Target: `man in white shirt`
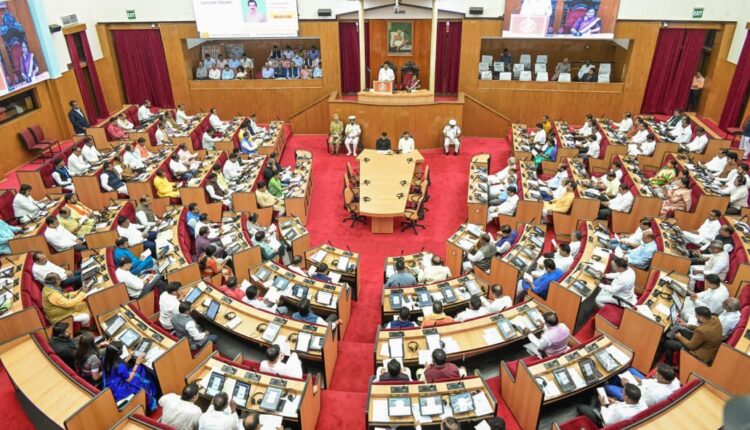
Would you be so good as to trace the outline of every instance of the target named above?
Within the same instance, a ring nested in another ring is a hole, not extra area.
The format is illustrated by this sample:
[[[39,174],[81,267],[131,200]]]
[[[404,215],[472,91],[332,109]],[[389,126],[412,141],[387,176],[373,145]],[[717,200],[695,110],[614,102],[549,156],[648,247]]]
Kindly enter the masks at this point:
[[[670,366],[664,363],[658,363],[655,374],[653,378],[648,378],[640,372],[634,368],[629,369],[618,377],[611,378],[609,383],[605,384],[604,388],[607,396],[623,402],[623,383],[628,381],[633,384],[639,387],[641,391],[641,401],[648,407],[652,406],[665,399],[680,387],[680,382],[676,375],[675,370]]]
[[[747,180],[745,176],[736,176],[733,183],[725,185],[722,189],[721,194],[729,196],[729,205],[726,211],[727,215],[740,215],[742,209],[748,207],[748,195]]]
[[[28,223],[33,218],[40,215],[42,211],[42,206],[31,195],[32,186],[25,184],[21,184],[18,193],[14,196],[13,204],[14,216],[23,224]]]
[[[547,136],[542,123],[537,123],[536,126],[536,131],[534,135],[534,138],[533,143],[536,145],[542,146],[546,143],[547,139]]]
[[[169,146],[173,144],[170,136],[167,130],[164,122],[159,122],[154,136],[156,146]]]
[[[581,66],[579,70],[577,75],[578,79],[578,81],[582,81],[584,77],[588,74],[589,70],[593,69],[596,67],[592,64],[591,64],[590,60],[587,60],[586,63]]]
[[[75,146],[72,153],[68,156],[68,169],[71,175],[76,176],[80,176],[85,174],[91,169],[91,165],[86,161],[82,154],[82,150],[80,146]]]
[[[599,144],[600,139],[598,138],[597,134],[591,134],[587,139],[587,144],[585,144],[586,149],[587,149],[584,155],[589,158],[599,158],[600,154],[600,142]]]
[[[247,304],[257,309],[263,310],[272,313],[280,314],[284,315],[288,314],[288,308],[284,306],[278,306],[278,302],[282,296],[279,294],[275,304],[258,295],[258,288],[252,284],[245,289],[245,297],[242,298],[242,302]],[[303,276],[307,277],[309,275],[305,274]]]
[[[35,252],[32,257],[33,258],[32,273],[34,279],[44,285],[46,276],[51,273],[55,273],[61,277],[61,287],[64,289],[68,287],[72,287],[77,290],[82,286],[82,280],[80,272],[75,272],[63,269],[63,268],[49,261],[43,253],[39,252]]]
[[[379,71],[378,77],[378,81],[387,82],[391,82],[395,81],[395,76],[394,72],[390,67],[390,66],[387,62],[382,65]]]
[[[82,148],[82,153],[84,160],[90,164],[97,164],[103,157],[100,151],[96,148],[92,139],[88,136],[84,138],[84,144]]]
[[[202,148],[206,150],[215,150],[215,146],[216,142],[223,140],[220,138],[213,138],[210,132],[210,129],[208,129],[202,134],[201,144]]]
[[[461,135],[461,130],[457,123],[455,119],[451,119],[448,123],[443,129],[444,143],[444,149],[445,155],[449,155],[449,150],[451,145],[454,146],[454,155],[458,155],[461,143],[460,139]]]
[[[151,100],[144,100],[144,102],[138,109],[138,119],[140,123],[146,122],[152,119],[154,115],[151,111]]]
[[[694,139],[690,142],[691,133],[688,127],[687,135],[682,135],[683,137],[687,136],[687,140],[681,139],[675,141],[680,144],[680,149],[682,149],[692,153],[703,153],[708,143],[708,137],[703,128],[699,127],[696,131],[696,135]]]
[[[231,183],[238,180],[243,175],[244,171],[239,162],[239,157],[236,153],[232,153],[225,162],[222,171],[224,176],[227,181]]]
[[[430,284],[448,280],[451,276],[450,268],[444,266],[441,257],[434,254],[431,259],[431,265],[425,266],[420,263],[420,267],[417,271],[417,281],[420,283],[426,283]]]
[[[671,140],[676,143],[684,145],[688,143],[692,137],[692,130],[689,118],[683,118],[679,124],[671,131],[669,133]]]
[[[728,161],[727,157],[728,149],[722,148],[711,160],[703,165],[706,169],[710,171],[714,174],[718,174],[722,173]]]
[[[729,254],[725,251],[723,242],[717,240],[712,240],[709,245],[708,249],[710,253],[707,261],[702,265],[694,265],[690,267],[689,276],[689,287],[692,292],[696,281],[703,280],[707,276],[711,274],[718,275],[720,281],[725,280],[729,267]]]
[[[141,277],[135,275],[130,271],[132,266],[131,260],[126,257],[122,257],[119,261],[116,262],[117,268],[115,272],[115,276],[118,282],[125,284],[128,294],[131,299],[136,299],[144,296],[154,289],[158,285],[162,283],[162,279],[161,275],[152,274],[148,274]]]
[[[200,417],[198,425],[198,430],[241,430],[243,427],[236,412],[236,405],[234,401],[229,402],[229,397],[225,392],[220,392],[214,396],[211,404],[206,411]]]
[[[286,377],[301,379],[303,375],[303,372],[301,362],[296,352],[291,354],[285,364],[283,360],[284,356],[279,345],[273,344],[266,349],[265,355],[266,359],[260,362],[260,371],[266,373]]]
[[[627,184],[620,184],[617,195],[609,201],[601,202],[601,206],[597,219],[604,220],[608,219],[612,212],[618,212],[629,213],[634,202],[634,195],[631,193]]]
[[[493,297],[492,302],[483,295],[479,297],[482,299],[483,304],[487,309],[487,313],[490,314],[496,313],[501,311],[512,306],[513,305],[512,298],[506,295],[503,295],[502,287],[497,284],[493,284],[490,288]]]
[[[487,314],[487,308],[483,306],[482,301],[479,296],[472,296],[469,302],[469,308],[461,312],[456,316],[455,321],[458,322],[463,322],[475,318],[483,316]]]
[[[613,124],[616,128],[619,133],[628,133],[632,129],[633,125],[632,115],[631,112],[626,112],[622,120],[618,123]]]
[[[362,131],[361,127],[356,121],[356,116],[352,115],[348,117],[349,123],[345,126],[344,133],[345,136],[344,143],[347,150],[347,155],[357,156],[357,150],[359,143],[360,138]]]
[[[641,143],[632,143],[628,144],[628,155],[634,156],[643,155],[648,156],[652,155],[655,150],[656,143],[656,139],[654,134],[648,133],[645,140]]]
[[[66,250],[72,248],[76,251],[81,251],[87,249],[87,246],[76,236],[60,224],[59,220],[54,216],[48,216],[46,219],[46,227],[44,232],[44,236],[48,244],[52,246],[58,253]]]
[[[632,249],[636,248],[641,245],[644,231],[652,231],[651,219],[647,218],[643,218],[640,222],[634,233],[628,236],[623,236],[619,238],[619,245],[621,249],[626,250]]]
[[[194,403],[198,400],[200,388],[197,383],[193,382],[184,387],[181,396],[174,393],[169,393],[162,396],[159,400],[159,404],[162,408],[162,415],[160,419],[160,423],[182,430],[194,430],[198,428],[198,424],[202,414],[202,410]]]
[[[609,284],[601,283],[600,286],[601,289],[596,297],[595,301],[598,308],[602,308],[606,304],[610,303],[617,304],[617,300],[613,299],[615,295],[631,304],[635,304],[636,298],[634,289],[636,277],[634,270],[628,266],[627,261],[622,258],[616,257],[612,260],[611,267],[611,272],[605,275],[604,278],[611,281]]]
[[[408,131],[405,131],[399,140],[398,145],[398,151],[401,153],[410,153],[414,151],[415,147],[415,143],[413,138]]]
[[[145,165],[138,152],[132,144],[127,144],[124,151],[123,156],[123,163],[129,168],[133,170],[140,170],[145,168]]]
[[[631,418],[647,408],[646,404],[641,401],[641,391],[635,384],[625,384],[623,388],[623,402],[611,402],[605,397],[599,396],[600,409],[587,405],[578,405],[577,408],[578,413],[585,415],[594,422],[597,426],[602,427]]]
[[[699,306],[704,306],[710,309],[712,313],[718,315],[724,312],[723,302],[729,297],[728,289],[722,283],[718,276],[714,274],[705,275],[704,290],[698,293],[692,292],[689,296],[685,298],[683,306],[680,312],[681,318],[691,324],[696,325],[697,321],[694,320],[695,316],[695,308]]]
[[[630,145],[635,144],[639,145],[646,141],[647,137],[650,133],[646,124],[644,123],[639,123],[637,127],[637,131],[630,140]]]
[[[216,108],[211,108],[210,110],[209,121],[210,125],[215,129],[220,131],[224,131],[229,125],[229,123],[222,121],[218,116]]]
[[[173,330],[171,319],[175,314],[179,313],[179,309],[180,301],[178,295],[181,284],[177,282],[170,282],[164,291],[160,294],[159,301],[159,322],[164,329]]]
[[[570,249],[570,245],[566,243],[562,243],[558,245],[557,250],[552,257],[555,262],[556,268],[561,270],[563,273],[567,272],[570,268],[575,257],[571,255]],[[544,269],[540,267],[536,270],[532,272],[532,277],[536,278],[543,275]]]
[[[740,301],[735,297],[727,297],[722,304],[723,312],[718,316],[722,327],[722,335],[724,339],[727,339],[731,333],[735,330],[741,317],[740,306]]]
[[[131,247],[143,243],[144,248],[151,250],[151,253],[155,258],[157,254],[155,243],[156,237],[156,233],[153,231],[148,232],[142,231],[146,228],[140,224],[132,223],[127,216],[120,216],[117,221],[118,225],[117,230],[118,235],[127,238]]]
[[[135,128],[133,123],[129,121],[126,117],[124,113],[122,113],[117,116],[116,122],[117,126],[124,130],[125,132],[131,131]]]
[[[72,175],[69,171],[65,165],[65,159],[61,157],[54,161],[54,169],[51,174],[51,176],[57,186],[62,187],[65,192],[75,193],[75,186],[72,180]]]
[[[171,171],[175,178],[182,181],[188,181],[194,177],[197,172],[188,168],[189,167],[181,162],[180,163],[179,154],[173,153],[169,162],[169,167]]]
[[[176,121],[178,125],[187,126],[194,118],[194,116],[187,115],[183,104],[178,104],[176,111]]]
[[[515,185],[511,185],[506,188],[507,198],[505,201],[498,205],[494,206],[489,206],[488,211],[488,222],[491,222],[500,215],[504,215],[513,216],[516,211],[519,199]]]
[[[708,217],[701,225],[697,231],[687,231],[683,230],[683,236],[688,243],[700,246],[702,247],[706,245],[718,235],[721,225],[719,219],[721,216],[721,212],[715,209],[709,212]]]

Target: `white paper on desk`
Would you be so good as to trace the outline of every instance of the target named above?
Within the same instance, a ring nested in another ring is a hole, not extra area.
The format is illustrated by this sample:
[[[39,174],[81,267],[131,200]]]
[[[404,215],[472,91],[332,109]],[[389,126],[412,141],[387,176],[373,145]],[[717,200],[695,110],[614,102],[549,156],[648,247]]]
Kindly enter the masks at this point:
[[[109,223],[107,222],[100,222],[102,223],[97,223],[95,226],[95,230],[100,230],[105,228],[109,226]]]
[[[593,254],[605,260],[609,259],[611,251],[601,247],[596,247],[594,250]]]
[[[627,364],[631,359],[622,351],[614,345],[610,345],[610,346],[606,348],[606,351],[610,353],[614,360],[618,362],[621,365]]]
[[[444,297],[442,293],[443,292],[437,291],[439,292],[434,292],[430,293],[431,296],[433,301],[436,302],[442,302],[444,301]]]
[[[395,273],[395,269],[394,269],[393,265],[386,265],[386,278],[390,277],[391,275]]]
[[[462,250],[467,251],[471,249],[474,245],[475,244],[471,241],[467,239],[462,239],[457,242],[457,244]]]
[[[622,372],[619,376],[622,381],[632,384],[637,385],[637,383],[635,377],[628,371],[624,371],[626,372]]]
[[[264,299],[269,302],[274,303],[278,303],[281,298],[281,294],[279,290],[273,287],[268,289],[264,296]]]
[[[300,399],[301,401],[302,396],[295,396],[295,399],[292,401],[286,401],[282,410],[281,413],[284,417],[297,417],[297,411],[299,407]]]
[[[654,315],[649,307],[643,304],[639,305],[636,305],[636,311],[640,314],[652,320],[655,320],[655,315]]]
[[[531,331],[535,331],[535,327],[529,318],[525,315],[520,315],[511,319],[511,323],[516,326],[520,327],[522,332],[525,327]]]
[[[242,323],[242,318],[238,317],[236,317],[226,322],[224,325],[231,330],[233,330]]]
[[[149,368],[153,368],[153,362],[162,355],[165,351],[163,348],[153,345],[152,346],[147,353],[144,358],[144,362]]]
[[[616,257],[620,258],[624,255],[624,251],[620,248],[619,247],[614,250],[614,252]]]
[[[341,279],[341,273],[331,272],[329,272],[328,275],[330,278],[332,283],[339,283]]]
[[[584,379],[582,377],[578,368],[574,367],[568,367],[568,373],[570,374],[571,378],[572,381],[577,388],[582,388],[586,387],[586,383]]]
[[[387,343],[382,343],[381,346],[379,353],[381,357],[390,357],[390,353],[389,344]]]
[[[339,260],[337,265],[337,269],[340,271],[346,271],[348,267],[349,259],[349,258],[345,256],[341,256]]]
[[[429,334],[425,336],[428,349],[430,352],[436,349],[442,348],[441,347],[441,342],[440,335],[438,334]]]
[[[418,353],[419,359],[419,363],[421,366],[425,366],[431,363],[432,358],[431,355],[431,351],[429,350],[419,350]]]
[[[486,420],[484,420],[482,421],[473,428],[476,430],[491,430],[490,426],[489,425]]]
[[[424,316],[427,317],[433,314],[431,305],[428,307],[422,307],[421,310]],[[413,305],[418,306],[418,303],[416,302],[413,303],[415,304]]]
[[[370,420],[373,422],[389,422],[390,418],[388,414],[388,399],[377,399],[373,400],[373,404],[370,410]]]
[[[313,265],[311,265],[308,270],[307,272],[310,277],[316,273],[317,273],[317,267]],[[329,274],[330,276],[330,273]]]
[[[291,352],[289,345],[287,341],[287,336],[283,335],[278,335],[273,344],[275,344],[279,346],[283,355],[286,356],[290,356]]]
[[[156,242],[171,242],[173,235],[172,230],[166,230],[159,233],[158,233],[157,237]]]
[[[544,388],[545,397],[555,397],[561,394],[561,393],[556,383],[552,380],[546,380],[546,384]]]
[[[226,393],[231,400],[232,398],[233,392],[237,381],[233,378],[225,378],[225,380],[222,388],[222,392]]]
[[[487,345],[496,345],[502,342],[503,338],[497,329],[493,328],[488,328],[483,331],[483,337]]]
[[[451,406],[449,405],[451,404],[448,404],[444,406],[444,410],[442,414],[439,417],[442,419],[444,419],[448,417],[452,417],[453,415],[453,411]]]
[[[333,296],[329,291],[319,290],[316,295],[316,301],[319,303],[327,306],[331,304],[333,297]]]
[[[606,270],[606,266],[604,263],[600,262],[593,262],[590,264],[593,269],[601,273],[604,273]]]
[[[416,404],[412,404],[412,413],[414,417],[416,422],[421,423],[428,423],[432,421],[431,417],[427,416],[422,416],[421,413],[419,404],[418,403]]]
[[[494,410],[491,405],[485,393],[481,391],[473,395],[473,399],[475,407],[475,411],[474,411],[477,416],[481,416],[489,414],[494,413]]]
[[[327,251],[320,249],[313,255],[312,260],[314,262],[318,263],[322,262],[325,258],[327,254]]]
[[[443,337],[442,340],[444,344],[444,349],[447,354],[458,352],[460,348],[456,340],[451,337]]]
[[[251,283],[246,279],[244,279],[241,284],[240,287],[240,288],[243,292],[247,290],[247,288],[251,286]]]
[[[599,386],[601,387],[597,387],[596,391],[597,391],[599,399],[605,401],[601,404],[603,405],[609,405],[609,400],[604,387]]]
[[[209,386],[208,385],[212,373],[216,373],[222,375],[224,374],[220,367],[212,367],[206,377],[205,377],[199,381],[199,385],[205,389]]]
[[[396,358],[401,358],[404,356],[404,352],[403,345],[404,347],[403,338],[390,338],[388,342],[388,346],[389,352],[391,357]]]
[[[663,315],[669,316],[670,314],[670,308],[665,305],[661,303],[657,303],[655,307],[655,310],[659,313]]]

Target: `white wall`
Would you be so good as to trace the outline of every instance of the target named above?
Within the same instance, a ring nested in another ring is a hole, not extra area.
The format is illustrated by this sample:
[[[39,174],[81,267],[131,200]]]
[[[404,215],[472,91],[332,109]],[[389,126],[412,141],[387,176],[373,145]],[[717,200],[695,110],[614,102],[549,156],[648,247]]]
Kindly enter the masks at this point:
[[[62,25],[61,17],[65,15],[77,14],[80,23],[85,23],[87,27],[86,33],[93,56],[96,60],[102,58],[102,52],[96,31],[97,18],[92,9],[93,0],[43,0],[43,3],[48,24],[57,24]],[[62,32],[52,33],[52,39],[60,69],[63,72],[68,70],[67,66],[71,62],[64,36]]]

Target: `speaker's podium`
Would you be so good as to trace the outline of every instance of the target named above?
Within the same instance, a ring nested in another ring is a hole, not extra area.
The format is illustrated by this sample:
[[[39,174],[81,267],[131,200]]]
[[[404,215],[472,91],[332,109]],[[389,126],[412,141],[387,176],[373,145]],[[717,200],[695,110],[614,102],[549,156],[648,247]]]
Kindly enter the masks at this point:
[[[389,81],[374,81],[373,86],[371,90],[361,91],[358,94],[358,102],[367,103],[394,105],[399,105],[426,104],[435,102],[433,93],[427,90],[417,90],[409,92],[405,91],[393,92],[393,82]]]

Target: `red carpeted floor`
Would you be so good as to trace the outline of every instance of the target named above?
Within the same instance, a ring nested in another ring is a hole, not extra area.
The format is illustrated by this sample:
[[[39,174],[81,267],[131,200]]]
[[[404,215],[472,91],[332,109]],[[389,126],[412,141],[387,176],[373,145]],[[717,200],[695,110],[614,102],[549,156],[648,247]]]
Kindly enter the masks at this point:
[[[391,235],[372,235],[368,226],[359,224],[352,228],[340,221],[348,216],[342,205],[343,176],[348,161],[356,168],[358,163],[351,157],[327,155],[324,136],[295,136],[289,143],[282,161],[285,165],[292,162],[294,150],[301,147],[314,152],[313,195],[307,227],[310,232],[312,246],[330,241],[335,247],[348,248],[360,254],[360,281],[359,300],[353,303],[351,322],[340,347],[331,386],[324,391],[322,409],[317,428],[322,429],[344,428],[349,429],[364,428],[366,394],[370,376],[374,375],[374,337],[380,321],[382,285],[385,257],[418,252],[423,248],[444,256],[446,239],[465,221],[469,163],[472,155],[483,152],[491,153],[493,171],[505,166],[510,150],[505,140],[495,139],[465,138],[461,156],[446,156],[439,150],[423,151],[426,165],[430,166],[432,183],[425,218],[422,222],[427,228],[416,235],[409,231],[402,233],[398,230]],[[517,424],[503,402],[498,409],[508,424],[508,429],[518,429]],[[489,380],[495,396],[499,399],[499,377]]]

